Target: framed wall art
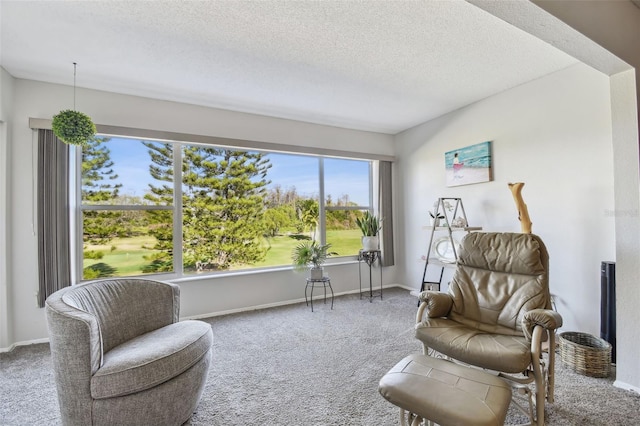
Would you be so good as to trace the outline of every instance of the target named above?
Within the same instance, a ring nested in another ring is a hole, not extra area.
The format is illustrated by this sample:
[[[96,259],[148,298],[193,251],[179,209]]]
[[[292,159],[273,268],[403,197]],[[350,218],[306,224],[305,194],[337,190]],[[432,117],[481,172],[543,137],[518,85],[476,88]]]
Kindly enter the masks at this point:
[[[445,154],[446,186],[451,187],[486,182],[493,180],[492,171],[492,165],[491,142],[488,141],[447,152]]]

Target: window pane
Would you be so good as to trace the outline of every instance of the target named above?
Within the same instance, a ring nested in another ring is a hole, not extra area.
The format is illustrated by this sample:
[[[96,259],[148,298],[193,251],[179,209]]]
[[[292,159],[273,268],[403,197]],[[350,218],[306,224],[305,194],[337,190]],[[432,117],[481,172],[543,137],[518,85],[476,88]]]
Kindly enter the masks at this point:
[[[332,250],[337,252],[339,256],[356,256],[361,248],[361,240],[362,234],[355,221],[357,217],[361,217],[364,210],[340,210],[341,207],[366,207],[370,205],[370,161],[338,159],[324,159],[325,194],[326,210],[326,241],[332,244]]]
[[[173,201],[173,144],[122,138],[97,137],[82,148],[82,204],[90,205],[171,205]]]
[[[183,147],[183,260],[185,273],[198,273],[224,270],[251,265],[264,260],[268,247],[263,243],[264,225],[264,213],[267,195],[268,174],[271,164],[269,157],[262,153],[196,145]]]
[[[325,196],[325,202],[327,206],[370,206],[369,176],[370,161],[338,159],[326,158],[324,162]]]
[[[355,222],[356,218],[362,216],[364,211],[356,210],[330,210],[326,212],[326,241],[332,245],[331,250],[337,252],[339,256],[348,256],[357,255],[362,246],[361,241],[362,233]]]
[[[318,200],[319,186],[319,158],[299,155],[290,155],[270,153],[269,157],[272,165],[268,175],[270,182],[267,188],[267,199],[265,207],[264,220],[265,228],[263,242],[268,249],[264,261],[256,262],[252,267],[261,267],[291,265],[291,254],[294,248],[300,241],[314,238],[319,239],[318,230],[319,208]]]
[[[82,279],[86,280],[107,277],[131,276],[152,273],[173,272],[172,245],[172,227],[173,213],[169,210],[140,211],[136,210],[118,210],[116,211],[83,211],[83,275]]]

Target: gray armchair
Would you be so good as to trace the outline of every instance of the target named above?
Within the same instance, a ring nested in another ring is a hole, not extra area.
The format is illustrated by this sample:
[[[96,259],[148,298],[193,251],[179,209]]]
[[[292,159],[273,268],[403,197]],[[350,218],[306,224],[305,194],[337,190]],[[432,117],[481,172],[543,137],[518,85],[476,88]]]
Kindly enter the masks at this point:
[[[500,372],[501,376],[518,385],[529,397],[529,408],[520,406],[531,418],[532,423],[544,424],[544,402],[553,402],[555,355],[555,330],[562,325],[562,317],[552,309],[548,279],[548,253],[540,238],[531,234],[501,233],[469,233],[461,242],[458,261],[448,293],[425,291],[420,294],[421,302],[416,319],[415,336],[422,342],[425,355],[432,350],[463,363]],[[546,340],[549,344],[548,359],[544,361],[542,343]],[[528,387],[528,383],[535,383],[533,395]],[[535,416],[533,407],[535,399]]]
[[[46,301],[46,313],[54,372],[62,421],[66,425],[180,425],[187,421],[195,410],[204,388],[211,360],[212,334],[210,325],[201,321],[179,321],[179,287],[173,284],[141,279],[112,279],[92,282],[63,289],[51,295]]]

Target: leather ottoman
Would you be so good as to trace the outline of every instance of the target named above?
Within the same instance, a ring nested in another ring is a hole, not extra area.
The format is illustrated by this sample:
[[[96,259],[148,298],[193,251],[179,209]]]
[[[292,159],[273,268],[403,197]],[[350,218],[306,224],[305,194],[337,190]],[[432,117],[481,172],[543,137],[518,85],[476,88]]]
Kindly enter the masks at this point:
[[[419,354],[413,354],[406,357],[392,368],[379,382],[379,393],[391,403],[401,408],[401,424],[406,425],[405,410],[409,412],[408,416],[410,424],[419,425],[423,419],[445,426],[452,425],[503,425],[511,399],[511,388],[508,383],[498,377],[481,370],[465,367],[452,362]]]

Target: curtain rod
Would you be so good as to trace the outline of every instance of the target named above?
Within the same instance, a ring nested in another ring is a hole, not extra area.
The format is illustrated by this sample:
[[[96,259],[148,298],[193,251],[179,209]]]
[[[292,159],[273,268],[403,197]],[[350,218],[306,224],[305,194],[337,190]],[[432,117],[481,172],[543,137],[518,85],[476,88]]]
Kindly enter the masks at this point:
[[[209,136],[145,129],[127,127],[96,124],[97,132],[106,135],[130,137],[180,142],[188,142],[229,147],[238,147],[250,149],[288,153],[321,155],[325,156],[347,158],[387,161],[394,162],[396,157],[387,155],[312,147],[257,141]],[[51,119],[29,118],[29,125],[30,129],[51,129]]]

